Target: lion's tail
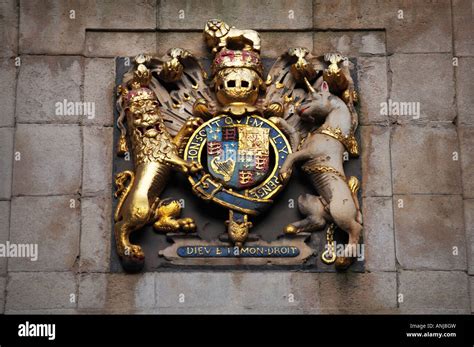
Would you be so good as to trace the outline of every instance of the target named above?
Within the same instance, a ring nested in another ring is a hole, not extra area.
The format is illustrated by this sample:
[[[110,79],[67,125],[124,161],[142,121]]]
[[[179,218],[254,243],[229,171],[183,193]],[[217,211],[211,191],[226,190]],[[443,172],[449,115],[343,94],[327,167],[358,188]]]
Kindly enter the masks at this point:
[[[119,220],[120,212],[124,202],[130,191],[133,185],[135,178],[135,174],[131,171],[127,170],[117,174],[115,177],[115,184],[117,188],[114,194],[115,197],[119,199],[115,212],[114,217],[114,221],[116,222]],[[130,182],[126,185],[127,180]]]

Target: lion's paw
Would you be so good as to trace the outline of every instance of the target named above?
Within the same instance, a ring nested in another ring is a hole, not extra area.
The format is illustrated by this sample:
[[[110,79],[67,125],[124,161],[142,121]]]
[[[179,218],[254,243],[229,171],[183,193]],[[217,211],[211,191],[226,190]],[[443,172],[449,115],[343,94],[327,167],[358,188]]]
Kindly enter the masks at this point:
[[[193,130],[197,128],[201,125],[202,125],[204,121],[201,118],[197,117],[190,117],[186,122],[186,126],[191,129],[193,129]]]

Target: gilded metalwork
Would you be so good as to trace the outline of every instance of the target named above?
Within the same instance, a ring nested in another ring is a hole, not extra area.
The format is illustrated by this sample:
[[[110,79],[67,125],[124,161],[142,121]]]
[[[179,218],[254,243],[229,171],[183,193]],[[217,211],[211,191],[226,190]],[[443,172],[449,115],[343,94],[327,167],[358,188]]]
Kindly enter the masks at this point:
[[[128,129],[131,133],[130,137],[135,168],[135,172],[127,171],[117,174],[115,181],[117,188],[115,195],[119,200],[114,216],[115,224],[114,228],[117,251],[125,267],[132,271],[141,269],[144,261],[144,254],[140,246],[131,243],[129,238],[131,233],[147,224],[152,224],[157,231],[168,232],[181,230],[189,232],[195,230],[195,225],[193,220],[189,218],[178,218],[181,208],[178,202],[172,200],[160,199],[159,195],[163,189],[172,168],[183,172],[192,174],[202,169],[199,164],[185,161],[178,156],[178,148],[182,139],[200,124],[196,119],[189,119],[182,128],[178,135],[173,139],[165,125],[159,109],[156,96],[152,90],[148,88],[151,78],[151,72],[140,61],[150,61],[140,56],[135,59],[136,68],[119,90],[120,94],[118,105],[121,110],[121,122],[126,115]],[[122,123],[122,139],[126,131]]]
[[[211,49],[213,54],[220,50],[229,46],[238,46],[243,51],[251,51],[260,52],[260,36],[255,30],[241,30],[229,25],[221,20],[217,19],[212,19],[207,22],[204,31],[204,35],[206,43]]]
[[[130,243],[129,234],[151,223],[156,230],[167,233],[195,231],[196,225],[192,219],[179,217],[181,206],[177,201],[159,197],[173,168],[188,177],[190,188],[199,199],[225,207],[229,212],[225,242],[241,248],[251,239],[252,217],[260,215],[272,206],[273,200],[291,178],[293,165],[297,162],[304,162],[302,167],[320,196],[307,194],[299,198],[299,209],[307,218],[283,227],[283,233],[305,241],[303,234],[323,229],[327,225],[327,251],[321,255],[325,264],[335,263],[337,268],[342,269],[350,265],[352,258],[335,256],[334,232],[339,228],[349,233],[349,244],[358,244],[362,221],[357,196],[359,181],[353,176],[346,179],[343,166],[343,157],[345,150],[355,158],[360,153],[355,134],[358,118],[353,104],[359,99],[350,74],[351,62],[339,53],[329,53],[321,57],[314,56],[304,47],[291,48],[276,61],[266,77],[260,55],[261,41],[257,31],[235,28],[218,19],[207,21],[204,30],[204,39],[213,56],[209,77],[197,58],[190,51],[172,47],[164,57],[137,56],[132,67],[117,90],[120,115],[117,124],[121,132],[117,145],[117,155],[129,154],[127,133],[135,168],[118,174],[116,180],[118,205],[115,214],[115,234],[117,251],[125,267],[133,270],[143,266],[144,254],[140,247]],[[303,260],[312,254],[305,249]]]
[[[211,163],[211,167],[214,171],[220,175],[222,175],[222,179],[226,182],[229,182],[231,179],[231,175],[234,170],[235,165],[235,161],[233,159],[229,158],[224,161],[218,161],[218,157],[212,159]]]
[[[335,128],[329,126],[321,127],[314,132],[327,135],[332,137],[341,142],[347,150],[349,154],[355,157],[359,156],[359,147],[354,135],[351,128],[351,132],[347,135],[344,135],[342,131],[339,127]]]
[[[336,252],[334,238],[335,224],[331,223],[327,230],[326,235],[326,249],[321,255],[321,260],[326,264],[333,264],[336,260]]]
[[[330,173],[334,174],[344,180],[346,180],[346,176],[341,172],[334,168],[329,166],[319,165],[303,165],[302,168],[303,171],[308,174],[319,173]]]

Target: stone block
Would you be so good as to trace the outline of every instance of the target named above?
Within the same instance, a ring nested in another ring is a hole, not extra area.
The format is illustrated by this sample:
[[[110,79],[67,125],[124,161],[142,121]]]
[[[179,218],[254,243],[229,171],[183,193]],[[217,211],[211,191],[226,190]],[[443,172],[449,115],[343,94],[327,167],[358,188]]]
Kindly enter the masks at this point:
[[[470,281],[470,294],[471,308],[471,313],[474,313],[474,277],[472,276],[469,277]]]
[[[92,274],[83,274],[80,276],[79,297],[79,301],[78,305],[80,312],[89,313],[140,313],[155,307],[155,273],[133,274],[102,274],[94,273]]]
[[[82,198],[81,203],[82,212],[81,225],[80,265],[81,272],[105,272],[109,271],[110,265],[110,250],[112,229],[111,225],[112,205],[110,193],[103,196],[88,198]]]
[[[308,32],[261,32],[260,35],[262,42],[262,46],[261,53],[262,57],[267,58],[277,58],[288,51],[289,48],[298,47],[306,47],[311,53],[313,50],[313,42],[312,33]]]
[[[111,192],[112,182],[113,140],[113,128],[109,127],[83,127],[83,139],[84,149],[82,193],[86,196],[95,195],[98,193]]]
[[[86,273],[80,275],[79,294],[78,309],[89,309],[102,310],[105,305],[106,300],[107,282],[107,277],[112,276],[108,274],[92,273],[90,274]],[[130,288],[122,288],[126,290]]]
[[[290,292],[293,296],[294,303],[290,303],[290,295],[285,295],[284,300],[281,306],[282,310],[297,310],[301,313],[309,314],[320,313],[321,309],[321,303],[320,280],[319,274],[313,273],[305,273],[291,272],[286,275],[289,276]]]
[[[451,3],[443,0],[433,0],[429,1],[399,1],[397,5],[397,9],[395,13],[397,19],[389,22],[387,26],[387,49],[388,53],[415,53],[438,52],[452,52],[452,46]],[[399,10],[403,11],[403,18],[398,18]]]
[[[313,3],[313,18],[314,28],[326,30],[327,29],[382,29],[387,27],[397,20],[397,13],[398,7],[396,1],[384,0],[368,0],[338,1],[316,0]]]
[[[265,272],[261,273],[252,272],[248,273],[233,273],[231,287],[235,293],[235,297],[238,298],[239,306],[244,309],[246,313],[256,313],[272,311],[281,313],[286,312],[295,312],[297,311],[309,313],[319,311],[320,305],[319,279],[316,274],[306,273],[276,272]],[[257,282],[259,285],[259,290],[251,290]]]
[[[380,0],[335,1],[317,0],[313,2],[314,20],[314,28],[323,30],[334,29],[344,30],[353,29],[386,29],[387,35],[387,51],[391,53],[396,52],[416,53],[427,52],[451,52],[451,24],[450,3],[442,0],[430,1],[428,6],[426,2],[415,2]],[[400,18],[401,11],[403,11],[403,18]]]
[[[456,97],[458,113],[458,124],[463,125],[474,125],[474,80],[472,76],[474,61],[474,57],[466,57],[458,59],[458,65],[455,69],[456,73]]]
[[[115,76],[115,61],[112,59],[105,59],[95,58],[89,59],[85,58],[84,93],[84,102],[90,102],[94,103],[94,108],[95,114],[93,117],[89,116],[85,116],[81,118],[83,125],[98,125],[109,126],[113,125],[114,100]]]
[[[91,1],[88,9],[89,15],[87,19],[87,29],[130,29],[134,30],[143,29],[156,29],[156,0],[137,0],[133,1],[125,0],[103,0],[99,1]]]
[[[0,314],[2,314],[4,313],[5,305],[5,300],[6,282],[6,277],[0,277]]]
[[[0,244],[5,244],[9,237],[10,215],[10,201],[0,201]],[[0,277],[6,275],[7,271],[7,257],[0,257]]]
[[[234,305],[239,306],[239,298],[236,297],[234,290],[238,290],[237,284],[233,279],[239,276],[235,273],[219,272],[161,272],[156,274],[156,299],[157,307],[162,308],[177,308],[175,309],[202,307],[228,307]]]
[[[322,31],[314,33],[314,52],[319,55],[330,52],[340,52],[345,55],[350,57],[362,55],[372,55],[385,54],[386,50],[385,45],[385,33],[382,31]]]
[[[12,176],[13,154],[13,142],[14,128],[0,128],[0,199],[10,199],[11,195]]]
[[[214,307],[210,308],[200,307],[192,307],[187,309],[165,308],[159,308],[159,314],[201,314],[205,315],[211,314],[232,315],[236,314],[245,315],[291,315],[314,314],[318,314],[320,311],[308,310],[303,310],[296,306],[289,306],[285,307],[281,306],[275,307],[261,307],[263,306],[252,307],[232,306],[234,307],[223,306],[225,307]]]
[[[382,126],[360,126],[361,141],[362,175],[362,196],[392,196],[390,152],[390,128]]]
[[[195,315],[200,314],[204,315],[223,314],[230,314],[245,313],[240,309],[236,308],[230,312],[228,307],[189,307],[183,308],[171,307],[163,308],[159,307],[161,308],[156,308],[145,311],[145,314],[157,314],[188,315]]]
[[[0,41],[2,44],[0,50],[0,57],[10,57],[17,56],[18,48],[18,9],[16,0],[4,0],[0,2],[0,18],[3,18],[0,22]]]
[[[225,272],[213,273],[204,272],[196,273],[157,273],[156,278],[158,312],[182,313],[200,313],[207,312],[232,314],[241,313],[309,313],[317,311],[319,307],[318,275],[306,273],[270,272],[258,273],[241,271],[229,273]],[[258,283],[259,290],[255,290],[255,283]]]
[[[11,208],[10,243],[19,244],[37,245],[37,261],[29,257],[11,257],[8,262],[8,271],[70,271],[74,269],[79,253],[80,231],[80,204],[77,196],[51,196],[47,197],[21,197],[13,198]]]
[[[312,25],[312,0],[306,0],[291,1],[285,0],[268,1],[268,0],[258,2],[249,0],[237,1],[214,0],[208,1],[204,4],[197,0],[161,0],[158,12],[158,29],[188,29],[203,30],[208,19],[217,18],[223,20],[230,25],[242,29],[266,29],[270,30],[279,29],[289,30],[296,29],[309,29]]]
[[[375,124],[388,124],[389,120],[389,117],[381,114],[381,104],[387,101],[388,96],[387,85],[387,61],[385,57],[359,57],[357,60],[358,88],[360,104],[359,120],[362,125]]]
[[[156,28],[156,0],[141,0],[132,2],[124,0],[116,1],[108,0],[99,2],[91,0],[70,0],[59,2],[49,0],[34,2],[22,0],[20,6],[20,15],[21,21],[20,49],[22,53],[35,54],[82,54],[84,47],[84,41],[86,37],[86,29],[93,29],[148,30]],[[71,10],[75,10],[75,19],[71,18]],[[111,42],[109,48],[115,43]]]
[[[474,56],[474,28],[473,23],[474,9],[474,5],[472,4],[472,0],[452,0],[453,16],[453,24],[454,30],[453,34],[454,38],[454,54],[457,56]]]
[[[394,200],[394,217],[396,248],[397,259],[403,269],[459,270],[466,270],[466,241],[463,222],[463,202],[461,196],[457,195],[395,195]]]
[[[81,54],[83,50],[85,34],[85,29],[89,18],[91,14],[89,10],[92,2],[89,0],[68,0],[64,1],[46,0],[38,1],[20,0],[20,52],[28,54],[41,54],[60,55],[67,54],[71,55],[76,54]],[[71,11],[75,11],[73,20]]]
[[[153,55],[156,51],[156,34],[153,32],[102,32],[88,31],[86,37],[85,50],[84,55],[88,57],[107,57],[128,56],[133,57],[141,53],[145,53]]]
[[[375,272],[371,273],[319,273],[321,304],[321,312],[324,314],[332,313],[343,314],[359,314],[392,313],[396,311],[397,287],[396,272]]]
[[[18,80],[16,115],[18,122],[23,123],[77,123],[81,116],[83,110],[74,107],[82,102],[81,93],[82,76],[83,72],[82,63],[82,59],[78,57],[68,56],[24,56],[22,60]]]
[[[76,307],[77,299],[76,279],[74,274],[69,272],[11,272],[9,275],[9,280],[7,285],[5,313],[10,313],[10,311],[27,310],[56,309],[72,309]]]
[[[403,294],[403,302],[399,303],[399,309],[401,313],[408,314],[463,314],[470,313],[470,307],[468,289],[468,277],[465,272],[447,271],[402,271],[399,275],[399,294]]]
[[[395,249],[393,225],[393,219],[392,198],[388,197],[367,197],[363,199],[362,206],[364,225],[365,262],[365,268],[370,271],[396,271],[395,260]]]
[[[474,198],[474,158],[473,154],[474,144],[474,127],[459,127],[459,132],[458,132],[460,144],[461,156],[462,184],[463,182],[463,196],[466,198]]]
[[[313,44],[312,33],[308,32],[260,32],[262,45],[261,54],[263,58],[276,58],[286,52],[289,47],[305,47],[312,51]],[[202,32],[157,32],[157,51],[159,56],[165,55],[170,48],[175,47],[180,47],[188,50],[198,57],[212,57],[209,49],[206,45],[204,41]]]
[[[13,195],[75,194],[79,191],[81,184],[82,151],[81,144],[80,127],[72,125],[36,125],[18,124],[15,136],[15,152],[20,153],[20,160],[14,161]]]
[[[474,199],[465,199],[464,202],[464,223],[466,231],[466,247],[468,266],[468,273],[472,275],[474,272]]]
[[[168,50],[175,47],[179,47],[185,49],[189,51],[194,55],[198,57],[212,57],[209,49],[206,45],[203,36],[202,32],[157,32],[157,45],[156,43],[157,51],[157,55],[162,56],[166,54]]]
[[[413,109],[410,115],[393,115],[393,119],[401,123],[436,121],[452,122],[456,116],[454,101],[454,96],[455,90],[453,76],[452,54],[395,54],[389,58],[392,81],[392,86],[390,98],[394,102],[419,102],[419,116]]]
[[[432,125],[423,127],[419,126],[397,126],[392,128],[391,151],[393,190],[393,194],[413,194],[417,193],[432,194],[460,194],[462,190],[458,142],[455,126],[440,126]]]
[[[9,315],[68,315],[77,314],[78,310],[74,308],[69,309],[65,308],[67,309],[37,309],[15,310],[10,310],[6,313]]]
[[[14,59],[0,59],[0,79],[5,87],[1,89],[0,94],[0,104],[2,105],[2,109],[0,115],[0,126],[14,126],[15,103],[16,83],[16,75],[17,73]]]
[[[297,306],[261,307],[224,306],[219,307],[199,307],[177,308],[176,307],[160,308],[145,312],[151,314],[160,314],[189,315],[201,314],[205,315],[214,314],[226,315],[233,314],[250,315],[254,314],[265,315],[273,315],[308,314],[316,314],[320,312],[309,309],[305,310]]]

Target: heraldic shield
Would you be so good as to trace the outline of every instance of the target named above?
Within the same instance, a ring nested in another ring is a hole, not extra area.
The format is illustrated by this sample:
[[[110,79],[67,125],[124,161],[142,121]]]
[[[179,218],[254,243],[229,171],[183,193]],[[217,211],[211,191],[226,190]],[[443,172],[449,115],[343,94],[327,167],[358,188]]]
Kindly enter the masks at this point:
[[[269,129],[238,124],[225,126],[221,128],[211,126],[206,128],[207,140],[207,160],[209,172],[212,176],[220,181],[226,186],[239,190],[251,187],[259,183],[267,176],[269,169]]]
[[[272,197],[280,191],[283,187],[279,180],[278,173],[287,157],[291,152],[291,146],[284,134],[275,124],[256,114],[252,114],[239,117],[223,114],[203,123],[190,137],[182,157],[187,161],[198,163],[204,170],[188,176],[195,194],[208,201],[212,201],[229,209],[229,215],[228,228],[230,239],[237,244],[244,242],[248,234],[248,230],[252,225],[246,215],[256,216],[265,211],[272,203]]]

